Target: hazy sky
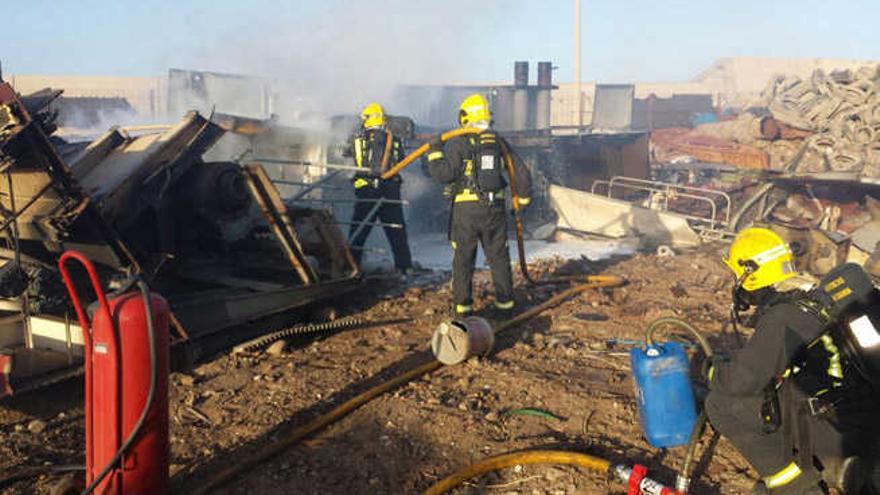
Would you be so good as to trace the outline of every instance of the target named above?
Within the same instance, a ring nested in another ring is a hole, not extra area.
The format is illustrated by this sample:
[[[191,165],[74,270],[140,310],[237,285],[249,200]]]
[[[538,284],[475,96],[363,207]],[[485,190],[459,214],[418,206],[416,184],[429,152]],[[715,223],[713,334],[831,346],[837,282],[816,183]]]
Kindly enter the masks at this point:
[[[418,0],[5,0],[0,51],[4,72],[23,74],[65,74],[161,75],[171,67],[301,78],[354,77],[381,78],[402,82],[482,82],[511,80],[513,60],[552,60],[557,67],[556,80],[573,80],[573,0],[450,0],[443,2]],[[880,0],[582,0],[583,79],[607,82],[688,80],[719,57],[742,55],[785,57],[820,57],[880,59]]]

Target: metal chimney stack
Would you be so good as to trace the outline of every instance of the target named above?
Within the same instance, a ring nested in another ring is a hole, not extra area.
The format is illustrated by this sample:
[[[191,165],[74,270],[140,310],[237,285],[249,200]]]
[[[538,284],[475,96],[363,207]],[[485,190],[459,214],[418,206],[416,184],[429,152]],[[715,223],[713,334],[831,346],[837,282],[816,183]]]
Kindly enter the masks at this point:
[[[517,61],[514,65],[514,78],[512,124],[511,130],[515,131],[519,131],[527,129],[528,120],[529,100],[528,88],[529,76],[529,62],[525,61]]]
[[[537,91],[535,109],[535,129],[548,129],[551,125],[551,104],[552,76],[552,62],[538,62],[537,81]]]

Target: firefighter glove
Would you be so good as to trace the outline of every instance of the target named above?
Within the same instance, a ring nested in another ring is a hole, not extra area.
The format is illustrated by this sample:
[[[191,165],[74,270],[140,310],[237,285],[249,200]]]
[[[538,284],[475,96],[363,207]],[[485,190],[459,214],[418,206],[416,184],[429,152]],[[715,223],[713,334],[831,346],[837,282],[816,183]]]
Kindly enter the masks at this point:
[[[444,158],[444,145],[440,134],[436,134],[429,142],[429,149],[427,157],[427,162],[433,162],[440,159]]]

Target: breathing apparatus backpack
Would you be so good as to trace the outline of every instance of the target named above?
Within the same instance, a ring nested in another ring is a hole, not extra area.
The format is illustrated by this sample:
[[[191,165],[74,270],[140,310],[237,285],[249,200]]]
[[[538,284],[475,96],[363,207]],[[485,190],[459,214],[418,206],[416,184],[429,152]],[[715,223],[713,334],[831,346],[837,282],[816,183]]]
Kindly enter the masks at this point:
[[[799,304],[813,311],[824,321],[833,338],[842,349],[845,359],[874,387],[880,386],[880,292],[873,284],[870,277],[861,266],[854,263],[845,263],[835,268],[822,278],[817,287],[810,291]]]
[[[504,159],[499,136],[491,131],[484,131],[471,140],[472,152],[470,159],[470,166],[465,168],[461,182],[457,189],[469,189],[483,200],[491,202],[496,194],[504,189],[507,185],[503,175],[504,165]]]

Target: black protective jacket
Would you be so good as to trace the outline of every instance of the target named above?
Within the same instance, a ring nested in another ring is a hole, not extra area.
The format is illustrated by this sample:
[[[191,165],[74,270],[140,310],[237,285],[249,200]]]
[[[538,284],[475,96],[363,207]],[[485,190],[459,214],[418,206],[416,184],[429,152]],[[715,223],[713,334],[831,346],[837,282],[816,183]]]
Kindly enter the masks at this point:
[[[442,156],[432,159],[433,151],[429,153],[427,167],[429,174],[436,180],[445,184],[464,184],[466,163],[473,160],[476,148],[476,138],[472,135],[464,135],[446,141]],[[520,198],[530,199],[532,191],[532,182],[529,170],[523,161],[504,138],[498,135],[498,138],[511,153],[513,161],[515,176],[516,192]],[[485,132],[496,132],[491,129]]]
[[[363,170],[355,173],[356,177],[376,177],[381,175],[401,160],[405,155],[405,149],[401,140],[385,129],[368,129],[353,138],[351,143],[350,154],[354,159],[356,167]],[[399,180],[399,173],[397,178]]]
[[[792,364],[806,359],[810,344],[814,344],[826,330],[825,323],[815,314],[795,302],[794,297],[774,294],[759,307],[756,319],[756,330],[744,347],[735,352],[729,361],[716,361],[710,386],[711,390],[734,396],[756,396],[761,394],[790,368]],[[825,370],[810,370],[811,374],[817,372],[822,375]]]

